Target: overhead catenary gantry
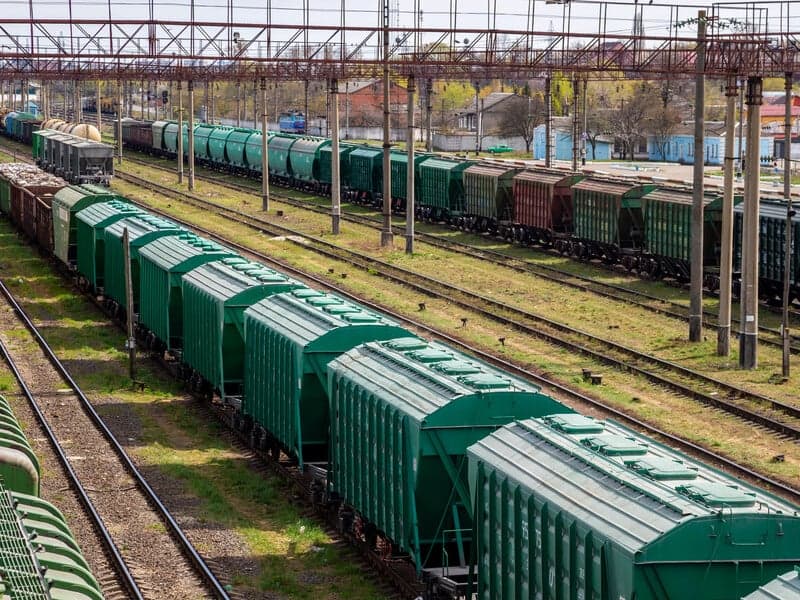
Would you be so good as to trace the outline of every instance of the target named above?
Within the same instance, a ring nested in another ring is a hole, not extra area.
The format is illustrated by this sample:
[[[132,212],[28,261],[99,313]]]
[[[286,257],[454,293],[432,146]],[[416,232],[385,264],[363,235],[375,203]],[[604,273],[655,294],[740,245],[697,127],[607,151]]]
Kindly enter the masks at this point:
[[[193,0],[128,2],[83,0],[56,5],[29,0],[6,2],[0,24],[0,81],[104,80],[117,82],[118,106],[122,104],[122,85],[129,81],[176,81],[178,85],[178,119],[182,121],[181,82],[188,82],[191,124],[195,82],[237,81],[237,124],[241,117],[241,82],[261,82],[263,142],[266,146],[266,81],[327,81],[334,104],[334,132],[338,131],[338,82],[382,78],[384,85],[384,154],[389,161],[388,92],[390,78],[407,82],[410,125],[415,83],[425,81],[426,103],[430,106],[431,80],[466,80],[474,83],[494,79],[517,81],[545,78],[547,117],[546,165],[551,166],[551,78],[558,74],[576,82],[603,79],[696,79],[716,78],[729,84],[728,113],[737,81],[747,78],[749,115],[745,229],[758,227],[758,109],[762,79],[800,74],[800,1],[662,4],[657,3],[551,0],[409,0],[391,15],[389,0],[306,0],[278,5],[269,0],[260,6],[229,1],[218,6]],[[753,297],[757,297],[757,232],[750,231],[745,256],[740,364],[748,368],[756,365]],[[699,340],[701,308],[699,290],[702,243],[697,239],[693,256],[691,340]],[[385,168],[383,245],[392,245],[390,169]],[[719,350],[727,354],[730,310],[723,306]],[[702,222],[702,169],[695,171],[697,230]],[[339,194],[333,193],[332,229],[340,230]],[[406,251],[413,252],[413,222],[406,230]],[[269,207],[269,186],[264,177],[262,206]],[[189,186],[194,184],[193,153],[189,150]],[[409,165],[413,164],[412,128],[409,124]],[[732,163],[726,159],[726,183],[731,180]],[[183,150],[179,149],[179,181],[183,170]],[[702,136],[702,112],[694,118]],[[265,150],[262,171],[268,173]]]

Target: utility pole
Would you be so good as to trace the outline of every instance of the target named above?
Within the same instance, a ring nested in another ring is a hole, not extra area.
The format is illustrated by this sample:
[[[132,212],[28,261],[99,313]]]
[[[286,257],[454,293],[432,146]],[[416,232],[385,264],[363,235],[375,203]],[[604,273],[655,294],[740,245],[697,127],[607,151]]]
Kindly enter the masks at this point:
[[[408,95],[407,100],[407,149],[406,216],[406,239],[405,252],[410,255],[413,254],[414,246],[415,202],[415,177],[414,158],[415,150],[414,145],[415,141],[414,128],[414,106],[415,80],[413,75],[409,75],[408,80],[407,91]]]
[[[237,80],[236,85],[237,100],[236,119],[236,126],[241,128],[241,82]]]
[[[177,145],[178,175],[178,182],[180,185],[183,181],[183,166],[184,162],[183,147],[183,119],[182,112],[183,114],[182,103],[182,81],[177,81],[178,101],[178,122]]]
[[[475,90],[475,126],[476,130],[475,149],[475,154],[476,158],[479,154],[480,148],[480,116],[479,97],[479,93],[480,87],[477,81],[473,83]]]
[[[383,221],[381,233],[381,247],[389,247],[393,246],[393,236],[391,220],[391,199],[390,138],[390,97],[389,88],[390,84],[389,71],[389,21],[390,15],[389,0],[383,0],[383,135]]]
[[[262,162],[262,211],[267,212],[269,209],[269,173],[268,150],[268,139],[267,120],[268,116],[267,97],[267,86],[265,77],[261,77],[260,82],[260,86],[262,99],[261,130],[262,138],[261,142]]]
[[[782,338],[782,375],[784,379],[788,379],[790,374],[790,328],[789,317],[790,283],[792,272],[792,249],[793,235],[792,219],[795,213],[792,206],[791,185],[791,120],[792,98],[792,73],[785,73],[785,110],[784,133],[784,196],[787,207],[785,238],[784,267],[783,295],[782,300],[782,324],[781,328]]]
[[[135,366],[136,342],[134,332],[133,317],[134,311],[131,267],[130,256],[130,248],[128,227],[124,227],[123,232],[122,243],[125,268],[124,276],[126,297],[126,311],[127,331],[128,337],[126,342],[129,358],[129,376],[131,380],[135,380]]]
[[[101,132],[102,125],[101,106],[101,84],[100,80],[97,80],[96,85],[96,120],[98,132]]]
[[[723,198],[721,234],[720,242],[721,246],[719,306],[717,346],[717,355],[722,356],[729,356],[730,349],[732,276],[733,209],[733,199],[734,195],[733,184],[735,150],[733,142],[735,131],[735,118],[736,98],[738,94],[737,79],[734,75],[728,78],[726,90],[726,107],[725,134],[726,144],[724,161]]]
[[[188,166],[189,170],[188,179],[188,191],[194,191],[195,184],[194,153],[194,90],[193,81],[189,80],[187,84],[188,90],[188,100],[189,104],[188,113]]]
[[[572,131],[572,139],[573,143],[572,154],[572,171],[577,173],[578,169],[579,142],[578,135],[578,121],[579,113],[578,109],[579,97],[579,79],[574,74],[573,79],[573,108]]]
[[[432,125],[432,114],[433,108],[432,104],[433,84],[432,79],[428,78],[426,82],[425,94],[426,102],[426,152],[433,152]]]
[[[546,110],[545,131],[545,167],[551,168],[553,159],[552,152],[552,145],[551,141],[552,133],[552,121],[553,117],[552,110],[552,84],[551,79],[548,75],[545,80],[545,106]]]
[[[122,96],[123,90],[122,85],[122,81],[118,79],[117,84],[117,130],[118,164],[122,164],[123,149],[122,138],[122,104],[123,100]]]
[[[691,234],[690,297],[689,320],[689,342],[698,342],[702,341],[702,325],[703,305],[702,301],[703,285],[703,237],[704,193],[704,105],[705,64],[706,12],[701,9],[698,13],[698,38],[697,42],[694,139],[693,183]]]
[[[331,122],[332,126],[331,145],[331,203],[332,233],[336,235],[340,234],[341,204],[340,165],[339,136],[340,132],[339,127],[338,81],[334,78],[330,82],[330,87],[331,109],[332,117]]]
[[[763,99],[762,77],[752,76],[747,79],[747,147],[746,151],[744,212],[742,242],[742,268],[740,336],[740,347],[739,364],[741,368],[752,369],[757,368],[758,302],[759,243],[760,163],[760,109]]]

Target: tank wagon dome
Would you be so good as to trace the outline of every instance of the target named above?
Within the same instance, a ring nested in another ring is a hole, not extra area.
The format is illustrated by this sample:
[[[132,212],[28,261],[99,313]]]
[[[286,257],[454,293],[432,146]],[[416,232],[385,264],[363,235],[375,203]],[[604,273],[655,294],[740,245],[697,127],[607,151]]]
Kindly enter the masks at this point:
[[[555,579],[570,583],[578,595],[588,598],[621,598],[643,600],[670,598],[739,598],[800,562],[800,508],[749,484],[696,461],[612,421],[601,421],[578,414],[562,414],[515,422],[478,441],[468,449],[470,486],[475,502],[478,568],[478,599],[503,598],[507,573],[517,573],[525,579],[526,597],[548,596],[558,563],[565,566]],[[509,540],[541,540],[546,542],[515,560],[513,552],[500,551]]]

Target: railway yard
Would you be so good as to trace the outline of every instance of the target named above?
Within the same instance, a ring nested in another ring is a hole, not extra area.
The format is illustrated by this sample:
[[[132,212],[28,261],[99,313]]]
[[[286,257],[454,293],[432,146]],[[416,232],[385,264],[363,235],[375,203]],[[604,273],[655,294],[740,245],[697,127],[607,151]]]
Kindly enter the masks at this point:
[[[708,6],[561,0],[429,6],[382,0],[375,11],[348,0],[333,8],[313,0],[263,7],[151,0],[131,6],[67,1],[65,6],[11,2],[0,31],[0,157],[0,598],[11,600],[767,600],[800,600],[800,227],[796,156],[800,143],[800,50],[795,2],[718,3]]]

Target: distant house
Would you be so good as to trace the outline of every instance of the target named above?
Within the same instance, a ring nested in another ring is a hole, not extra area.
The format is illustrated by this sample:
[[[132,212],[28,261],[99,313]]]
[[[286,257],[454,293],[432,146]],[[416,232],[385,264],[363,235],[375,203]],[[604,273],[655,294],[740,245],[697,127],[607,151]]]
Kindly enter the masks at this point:
[[[781,103],[775,104],[765,104],[761,106],[760,114],[762,131],[767,132],[779,132],[783,133],[785,118],[785,106],[783,103],[784,96],[781,96]],[[790,110],[791,116],[791,130],[795,133],[800,133],[800,102],[798,103],[793,103]]]
[[[553,121],[552,133],[553,137],[554,160],[572,160],[573,156],[572,117],[555,117]],[[613,141],[612,137],[602,137],[596,141],[596,149],[586,140],[586,160],[608,160],[612,159]],[[545,160],[546,150],[546,127],[543,123],[534,130],[533,149],[533,160]]]
[[[383,82],[381,78],[375,80],[340,82],[338,87],[340,111],[349,113],[350,122],[354,125],[379,125],[382,119],[383,111]],[[390,80],[389,93],[389,99],[392,112],[400,114],[404,120],[407,107],[408,94],[405,88]]]
[[[504,110],[508,102],[518,102],[527,104],[528,98],[509,92],[494,92],[479,100],[477,107],[474,99],[469,107],[457,115],[458,128],[462,130],[475,131],[478,126],[478,116],[480,113],[482,134],[499,133],[504,114]]]
[[[673,134],[668,137],[662,148],[656,141],[655,135],[648,135],[647,140],[648,159],[653,161],[674,162],[682,164],[694,164],[694,122],[687,122],[680,125]],[[724,124],[719,122],[708,122],[706,128],[704,139],[703,163],[707,165],[722,165],[724,161],[726,142],[724,131]],[[760,140],[760,155],[764,164],[768,163],[773,153],[774,140],[773,136],[762,136]],[[734,156],[738,158],[739,150],[738,130],[733,139],[734,151]],[[746,139],[743,139],[743,150],[746,150]]]

